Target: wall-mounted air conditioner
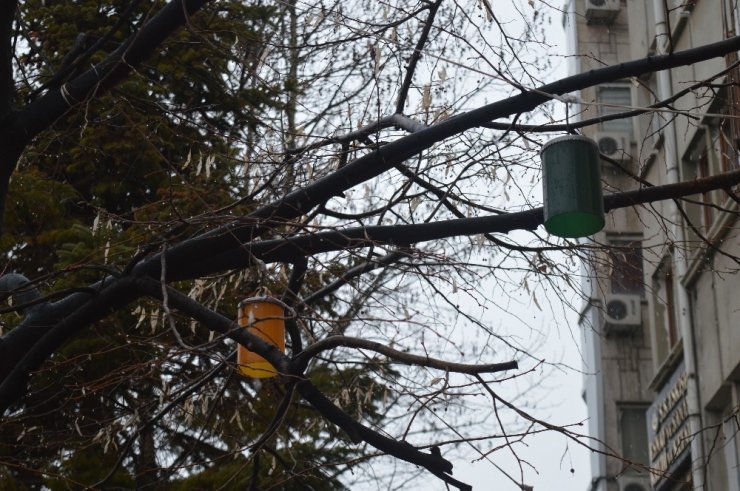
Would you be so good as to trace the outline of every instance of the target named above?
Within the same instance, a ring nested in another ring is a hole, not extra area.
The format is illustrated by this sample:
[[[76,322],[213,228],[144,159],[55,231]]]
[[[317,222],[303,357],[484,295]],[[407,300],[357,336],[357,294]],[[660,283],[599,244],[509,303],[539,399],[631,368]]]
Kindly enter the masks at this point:
[[[600,153],[612,159],[619,161],[623,161],[630,160],[630,136],[628,133],[616,132],[597,132],[595,135],[595,140],[598,146]]]
[[[617,294],[611,294],[605,296],[603,309],[605,334],[625,334],[630,333],[641,326],[641,299],[640,295]]]
[[[621,7],[620,4],[620,0],[586,0],[586,17],[589,25],[598,24],[611,24],[619,13]]]
[[[649,478],[646,476],[641,476],[625,474],[617,477],[619,491],[650,491],[651,489],[649,482]]]

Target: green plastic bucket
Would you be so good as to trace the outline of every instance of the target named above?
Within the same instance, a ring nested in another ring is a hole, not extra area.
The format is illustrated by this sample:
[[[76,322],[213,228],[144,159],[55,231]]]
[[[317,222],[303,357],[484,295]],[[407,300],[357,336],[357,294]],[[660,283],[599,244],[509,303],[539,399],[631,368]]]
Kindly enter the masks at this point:
[[[552,235],[567,238],[587,237],[601,230],[605,224],[603,206],[603,199],[600,174],[600,158],[597,144],[589,138],[578,135],[568,135],[551,140],[543,146],[540,154],[542,162],[545,229]]]

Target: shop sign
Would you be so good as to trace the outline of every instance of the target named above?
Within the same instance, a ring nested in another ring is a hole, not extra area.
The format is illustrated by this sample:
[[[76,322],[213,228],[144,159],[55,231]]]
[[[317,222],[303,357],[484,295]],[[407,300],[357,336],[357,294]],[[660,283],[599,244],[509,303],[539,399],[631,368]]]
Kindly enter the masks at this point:
[[[651,474],[651,483],[657,490],[657,484],[663,480],[665,474],[669,474],[681,464],[687,454],[691,437],[688,421],[688,407],[686,395],[688,378],[682,363],[675,371],[671,378],[658,395],[655,401],[648,410],[648,438],[650,454],[650,466],[662,472]]]

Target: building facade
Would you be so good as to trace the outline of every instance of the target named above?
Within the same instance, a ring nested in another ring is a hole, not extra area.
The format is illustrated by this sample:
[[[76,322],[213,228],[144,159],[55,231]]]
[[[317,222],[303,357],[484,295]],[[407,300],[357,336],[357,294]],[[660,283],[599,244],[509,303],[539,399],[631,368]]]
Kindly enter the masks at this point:
[[[605,229],[587,242],[600,246],[584,269],[583,287],[586,300],[580,319],[584,357],[584,396],[589,412],[589,434],[599,440],[601,452],[591,453],[592,491],[690,490],[740,491],[740,427],[738,413],[740,395],[740,228],[738,199],[733,190],[721,190],[676,201],[665,201],[609,213]],[[597,140],[604,160],[601,173],[606,193],[699,178],[739,168],[740,97],[737,54],[693,65],[590,88],[576,95],[579,102],[574,119],[585,120],[645,107],[679,96],[661,107],[638,117],[601,121],[583,128],[583,134]],[[568,41],[570,72],[577,73],[654,54],[669,53],[718,41],[738,34],[737,0],[568,0],[565,7],[564,24]]]

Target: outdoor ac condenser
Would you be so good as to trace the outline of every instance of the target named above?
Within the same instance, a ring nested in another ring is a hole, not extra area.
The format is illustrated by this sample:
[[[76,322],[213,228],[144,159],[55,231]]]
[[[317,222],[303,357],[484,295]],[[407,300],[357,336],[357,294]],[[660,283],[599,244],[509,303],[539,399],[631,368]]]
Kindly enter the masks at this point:
[[[611,24],[617,16],[620,10],[620,0],[586,0],[586,17],[589,25],[598,24]]]
[[[605,334],[627,334],[632,332],[641,326],[641,298],[639,295],[617,294],[611,294],[604,298],[603,312],[604,320],[604,328]]]
[[[625,474],[620,476],[617,478],[619,489],[619,491],[651,491],[648,476],[642,476]]]
[[[601,154],[618,161],[630,160],[630,137],[627,133],[615,132],[597,132],[595,135],[595,140]]]

